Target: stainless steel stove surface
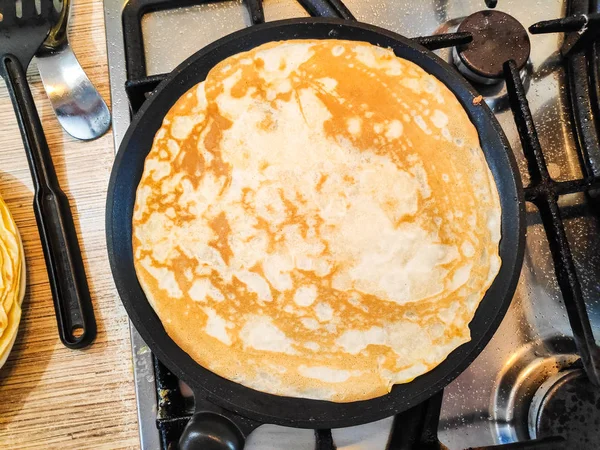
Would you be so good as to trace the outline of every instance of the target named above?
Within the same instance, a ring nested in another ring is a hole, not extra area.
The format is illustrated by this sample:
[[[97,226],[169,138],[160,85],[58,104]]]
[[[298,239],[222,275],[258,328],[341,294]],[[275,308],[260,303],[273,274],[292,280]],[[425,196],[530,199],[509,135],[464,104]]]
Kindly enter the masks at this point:
[[[560,383],[574,382],[582,376],[580,368],[558,373],[578,359],[573,336],[555,273],[547,239],[537,208],[527,202],[527,247],[519,284],[510,308],[494,337],[470,367],[445,389],[439,426],[440,442],[452,449],[516,442],[545,436],[549,421],[541,411],[552,406],[559,396],[552,397]],[[563,34],[529,35],[531,52],[521,74],[548,168],[554,180],[566,182],[583,176],[576,146],[566,86],[567,80],[560,52]],[[224,35],[249,25],[250,19],[241,0],[232,0],[146,14],[142,21],[148,75],[168,72],[194,52]],[[421,2],[385,0],[343,0],[358,20],[380,26],[410,37],[455,31],[465,17],[486,7],[483,0],[430,0]],[[585,194],[562,195],[559,202],[593,329],[600,330],[600,218],[591,213]],[[126,73],[121,16],[124,0],[104,0],[113,108],[115,144],[117,148],[130,122],[129,104],[125,89]],[[152,450],[161,448],[155,423],[157,407],[152,356],[136,331],[132,329],[134,359],[142,448]],[[265,425],[253,432],[247,440],[246,449],[311,449],[315,447],[314,431]],[[500,0],[496,9],[508,13],[526,28],[536,22],[565,16],[568,0]],[[393,419],[389,419],[349,429],[333,430],[333,438],[338,449],[385,449]],[[529,181],[519,135],[506,98],[504,82],[481,88],[507,136],[518,161],[525,185]],[[266,21],[308,15],[296,0],[263,0]],[[450,63],[457,60],[456,51],[447,49],[436,52]]]

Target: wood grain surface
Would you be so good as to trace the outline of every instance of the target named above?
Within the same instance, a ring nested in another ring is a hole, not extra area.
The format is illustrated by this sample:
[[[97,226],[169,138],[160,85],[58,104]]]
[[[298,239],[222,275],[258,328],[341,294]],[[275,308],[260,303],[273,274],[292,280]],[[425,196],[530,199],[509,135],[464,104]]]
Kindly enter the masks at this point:
[[[0,193],[9,205],[22,235],[27,262],[27,292],[23,306],[23,315],[16,343],[7,363],[0,372],[0,449],[100,449],[139,448],[128,320],[114,287],[106,252],[104,225],[105,198],[114,152],[111,132],[93,142],[77,141],[64,132],[57,121],[45,94],[34,63],[29,70],[30,83],[61,185],[70,199],[98,323],[98,338],[89,348],[82,350],[69,350],[62,345],[58,337],[55,315],[44,261],[32,207],[32,183],[13,109],[4,84],[0,85]],[[102,0],[74,0],[69,37],[74,51],[87,74],[108,102],[109,94]]]

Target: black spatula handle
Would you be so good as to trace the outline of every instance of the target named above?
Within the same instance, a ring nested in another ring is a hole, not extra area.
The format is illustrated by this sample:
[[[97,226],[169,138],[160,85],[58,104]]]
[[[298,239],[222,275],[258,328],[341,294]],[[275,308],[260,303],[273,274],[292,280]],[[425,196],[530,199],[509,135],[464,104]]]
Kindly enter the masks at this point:
[[[7,85],[13,104],[22,136],[35,188],[34,209],[51,287],[60,338],[64,345],[70,348],[80,348],[90,344],[96,336],[96,325],[83,263],[68,199],[59,185],[41,123],[28,85],[25,72],[20,61],[12,55],[7,55],[2,58],[2,70],[6,76]]]

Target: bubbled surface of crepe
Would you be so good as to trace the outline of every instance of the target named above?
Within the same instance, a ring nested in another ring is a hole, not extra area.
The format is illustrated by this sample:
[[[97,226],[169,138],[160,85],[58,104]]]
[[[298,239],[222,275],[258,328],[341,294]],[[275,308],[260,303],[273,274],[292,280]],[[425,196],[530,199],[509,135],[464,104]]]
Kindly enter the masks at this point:
[[[499,270],[500,208],[496,187],[480,146],[477,132],[454,95],[442,83],[411,62],[396,57],[392,51],[361,42],[330,40],[272,42],[228,58],[213,68],[206,79],[182,96],[170,110],[154,139],[137,192],[133,221],[133,246],[136,271],[144,291],[172,339],[201,365],[228,379],[267,393],[345,402],[367,399],[388,393],[395,383],[405,383],[434,368],[453,350],[470,339],[469,324],[482,297]]]

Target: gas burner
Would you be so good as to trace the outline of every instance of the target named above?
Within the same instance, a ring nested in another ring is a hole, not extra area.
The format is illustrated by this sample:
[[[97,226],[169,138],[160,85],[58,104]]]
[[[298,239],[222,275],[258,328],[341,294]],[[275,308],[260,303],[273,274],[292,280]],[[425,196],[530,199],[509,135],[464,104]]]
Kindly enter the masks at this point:
[[[530,54],[530,41],[526,30],[514,17],[499,11],[484,10],[473,14],[465,18],[458,28],[458,32],[470,32],[474,38],[471,42],[458,48],[453,54],[455,63],[458,69],[464,76],[472,81],[483,84],[496,84],[503,80],[503,64],[508,60],[514,60],[519,70],[524,69]]]
[[[528,428],[528,417],[535,394],[539,391],[546,381],[553,378],[558,374],[568,370],[579,360],[574,342],[570,339],[553,337],[548,339],[536,341],[517,350],[509,363],[503,369],[495,384],[491,400],[489,413],[492,420],[492,427],[498,437],[497,443],[526,441],[533,438]]]
[[[547,380],[542,384],[535,394],[529,410],[529,431],[532,438],[542,438],[552,436],[563,436],[573,448],[600,448],[600,388],[593,385],[581,369],[561,371]]]
[[[498,78],[483,77],[467,67],[458,52],[464,53],[468,50],[467,54],[475,54],[474,48],[479,42],[485,49],[490,48],[484,46],[501,46],[498,42],[492,43],[485,41],[486,37],[481,35],[479,30],[469,30],[473,35],[474,40],[470,44],[456,48],[438,50],[438,55],[447,62],[455,65],[461,74],[465,76],[483,97],[487,105],[496,113],[503,112],[509,108],[508,94],[502,73],[502,65],[505,58],[513,58],[517,55],[501,56],[496,51],[497,62],[500,72],[496,71]],[[470,16],[453,18],[443,23],[436,29],[434,34],[442,34],[458,32],[467,27],[474,28],[469,23],[473,17],[492,14],[509,17],[511,22],[516,20],[504,13],[493,11],[481,11]],[[526,92],[529,90],[533,68],[527,52],[523,65],[519,59],[520,78]],[[529,48],[528,38],[523,26],[517,23],[518,27],[525,33],[525,39]],[[499,22],[495,19],[489,22]]]

